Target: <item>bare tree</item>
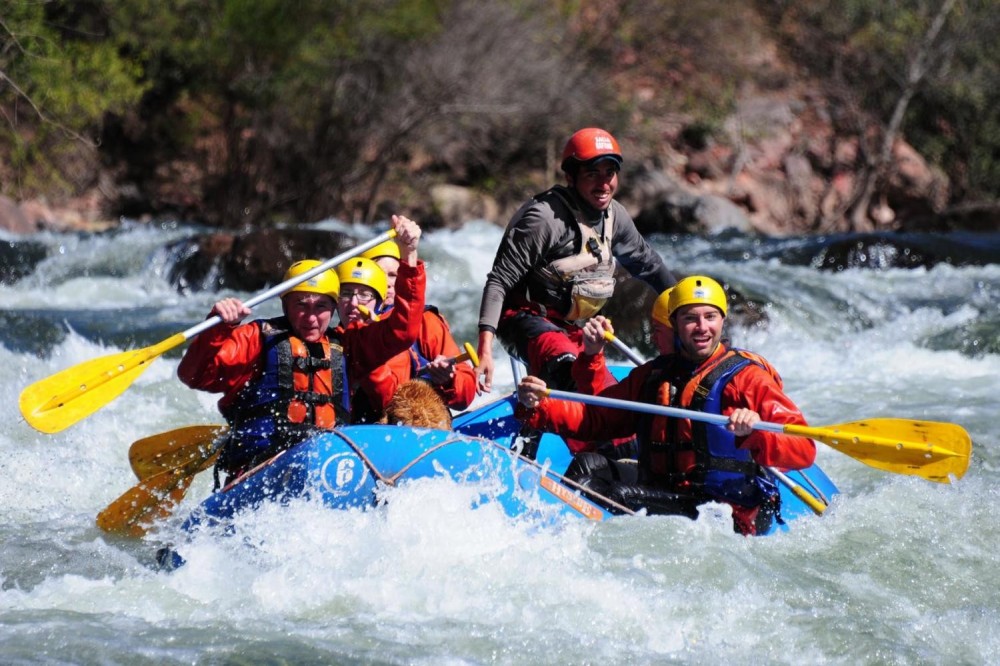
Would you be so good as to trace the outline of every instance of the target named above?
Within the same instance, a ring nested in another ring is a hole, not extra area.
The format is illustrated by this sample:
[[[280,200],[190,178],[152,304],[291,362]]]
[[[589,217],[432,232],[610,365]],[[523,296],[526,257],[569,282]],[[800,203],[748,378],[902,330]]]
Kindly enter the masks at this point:
[[[931,68],[940,63],[942,50],[939,39],[948,17],[955,5],[956,0],[944,0],[918,46],[909,59],[901,91],[888,122],[882,129],[881,144],[877,152],[870,156],[862,173],[862,184],[847,213],[852,229],[856,231],[866,231],[871,229],[871,202],[881,183],[886,182],[892,163],[893,147],[899,136],[905,115],[911,101],[921,88]]]

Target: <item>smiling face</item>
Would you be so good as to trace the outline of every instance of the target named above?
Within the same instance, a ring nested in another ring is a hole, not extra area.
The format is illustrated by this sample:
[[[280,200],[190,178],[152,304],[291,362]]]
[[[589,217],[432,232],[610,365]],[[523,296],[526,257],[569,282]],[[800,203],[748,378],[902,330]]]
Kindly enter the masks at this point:
[[[710,305],[694,304],[679,307],[674,314],[673,323],[681,344],[681,350],[684,354],[697,361],[702,361],[710,357],[721,341],[724,317],[719,309]]]
[[[335,306],[333,299],[326,295],[304,292],[292,292],[285,295],[282,299],[284,312],[296,336],[306,342],[314,343],[321,340],[330,324]]]
[[[619,182],[618,174],[619,168],[617,161],[609,159],[602,159],[594,163],[587,163],[580,166],[575,176],[568,175],[569,184],[575,189],[584,202],[593,208],[602,211],[608,208],[618,188]]]

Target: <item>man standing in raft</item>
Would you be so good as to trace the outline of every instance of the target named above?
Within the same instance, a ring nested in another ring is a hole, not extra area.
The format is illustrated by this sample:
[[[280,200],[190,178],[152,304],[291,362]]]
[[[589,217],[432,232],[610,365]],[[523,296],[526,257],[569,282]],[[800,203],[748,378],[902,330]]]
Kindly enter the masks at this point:
[[[318,429],[329,429],[350,420],[345,404],[344,365],[361,377],[410,347],[419,335],[426,279],[422,262],[417,261],[420,226],[403,216],[393,216],[393,225],[405,259],[400,268],[396,309],[384,319],[367,327],[350,326],[334,331],[330,323],[341,291],[337,275],[330,269],[282,293],[283,316],[240,324],[252,311],[238,298],[226,298],[216,302],[208,316],[219,316],[224,324],[211,328],[194,339],[178,366],[178,377],[189,387],[223,395],[218,408],[230,425],[230,436],[221,451],[218,468],[231,478],[308,437]],[[286,280],[319,266],[320,261],[308,260],[295,263],[284,276]]]
[[[614,292],[616,260],[634,276],[648,283],[657,294],[677,282],[658,254],[642,239],[626,209],[615,200],[623,158],[617,140],[604,129],[584,128],[572,135],[563,151],[561,167],[566,176],[567,186],[556,186],[529,199],[509,222],[484,288],[479,321],[479,349],[482,390],[491,391],[494,366],[492,347],[496,335],[509,353],[527,363],[530,372],[558,389],[572,389],[571,365],[582,349],[581,323],[598,313]]]
[[[592,451],[577,453],[565,476],[632,510],[646,509],[650,514],[698,515],[698,505],[711,501],[731,504],[735,530],[743,534],[766,533],[779,512],[779,492],[764,468],[805,469],[814,463],[816,446],[809,438],[752,429],[761,420],[784,424],[807,425],[799,409],[783,391],[781,380],[772,366],[758,354],[728,347],[722,340],[728,297],[715,279],[692,275],[658,298],[653,308],[654,334],[662,355],[634,369],[622,382],[603,389],[604,333],[611,326],[601,317],[585,325],[585,351],[576,365],[576,376],[583,389],[598,388],[603,397],[676,407],[727,416],[730,422],[724,427],[683,418],[671,418],[546,398],[546,382],[527,375],[518,387],[519,405],[516,416],[533,427],[584,439],[638,436],[640,453],[637,461],[615,461]]]

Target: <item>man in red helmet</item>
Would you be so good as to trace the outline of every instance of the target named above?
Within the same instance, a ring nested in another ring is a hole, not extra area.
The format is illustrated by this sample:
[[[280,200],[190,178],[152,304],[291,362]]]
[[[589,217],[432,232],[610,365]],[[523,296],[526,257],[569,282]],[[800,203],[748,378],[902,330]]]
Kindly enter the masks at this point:
[[[479,352],[482,390],[491,391],[494,368],[492,341],[497,335],[508,352],[527,363],[530,373],[545,380],[551,388],[574,390],[570,367],[582,348],[582,323],[597,313],[613,294],[615,269],[619,262],[630,274],[647,282],[657,295],[677,281],[658,255],[639,234],[629,213],[614,197],[623,160],[617,139],[601,128],[587,128],[577,131],[564,146],[562,166],[568,186],[556,186],[529,199],[509,222],[484,288],[479,321]]]

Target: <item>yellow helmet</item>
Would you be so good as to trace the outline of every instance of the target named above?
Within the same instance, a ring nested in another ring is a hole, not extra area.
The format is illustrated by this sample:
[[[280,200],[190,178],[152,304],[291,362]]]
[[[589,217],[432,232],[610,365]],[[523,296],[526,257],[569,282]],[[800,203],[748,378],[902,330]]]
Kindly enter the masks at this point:
[[[670,291],[667,306],[667,318],[671,317],[677,309],[685,305],[702,304],[714,306],[722,312],[723,316],[727,316],[727,298],[725,292],[720,284],[711,278],[704,276],[690,276],[679,281]]]
[[[376,260],[383,257],[390,257],[399,260],[401,258],[398,244],[393,239],[389,239],[370,249],[360,255],[361,257]]]
[[[673,287],[663,291],[655,300],[651,312],[651,318],[655,321],[661,324],[672,328],[672,324],[669,317],[669,300]]]
[[[328,269],[288,289],[280,294],[284,296],[293,292],[305,292],[326,295],[336,301],[338,297],[340,284],[337,276],[333,271]],[[303,274],[320,265],[321,261],[309,259],[296,262],[289,267],[284,276],[283,282]]]
[[[372,259],[361,257],[357,257],[341,264],[337,268],[337,275],[341,284],[351,283],[364,285],[374,290],[378,296],[380,300],[384,300],[386,295],[388,286],[386,274]]]

